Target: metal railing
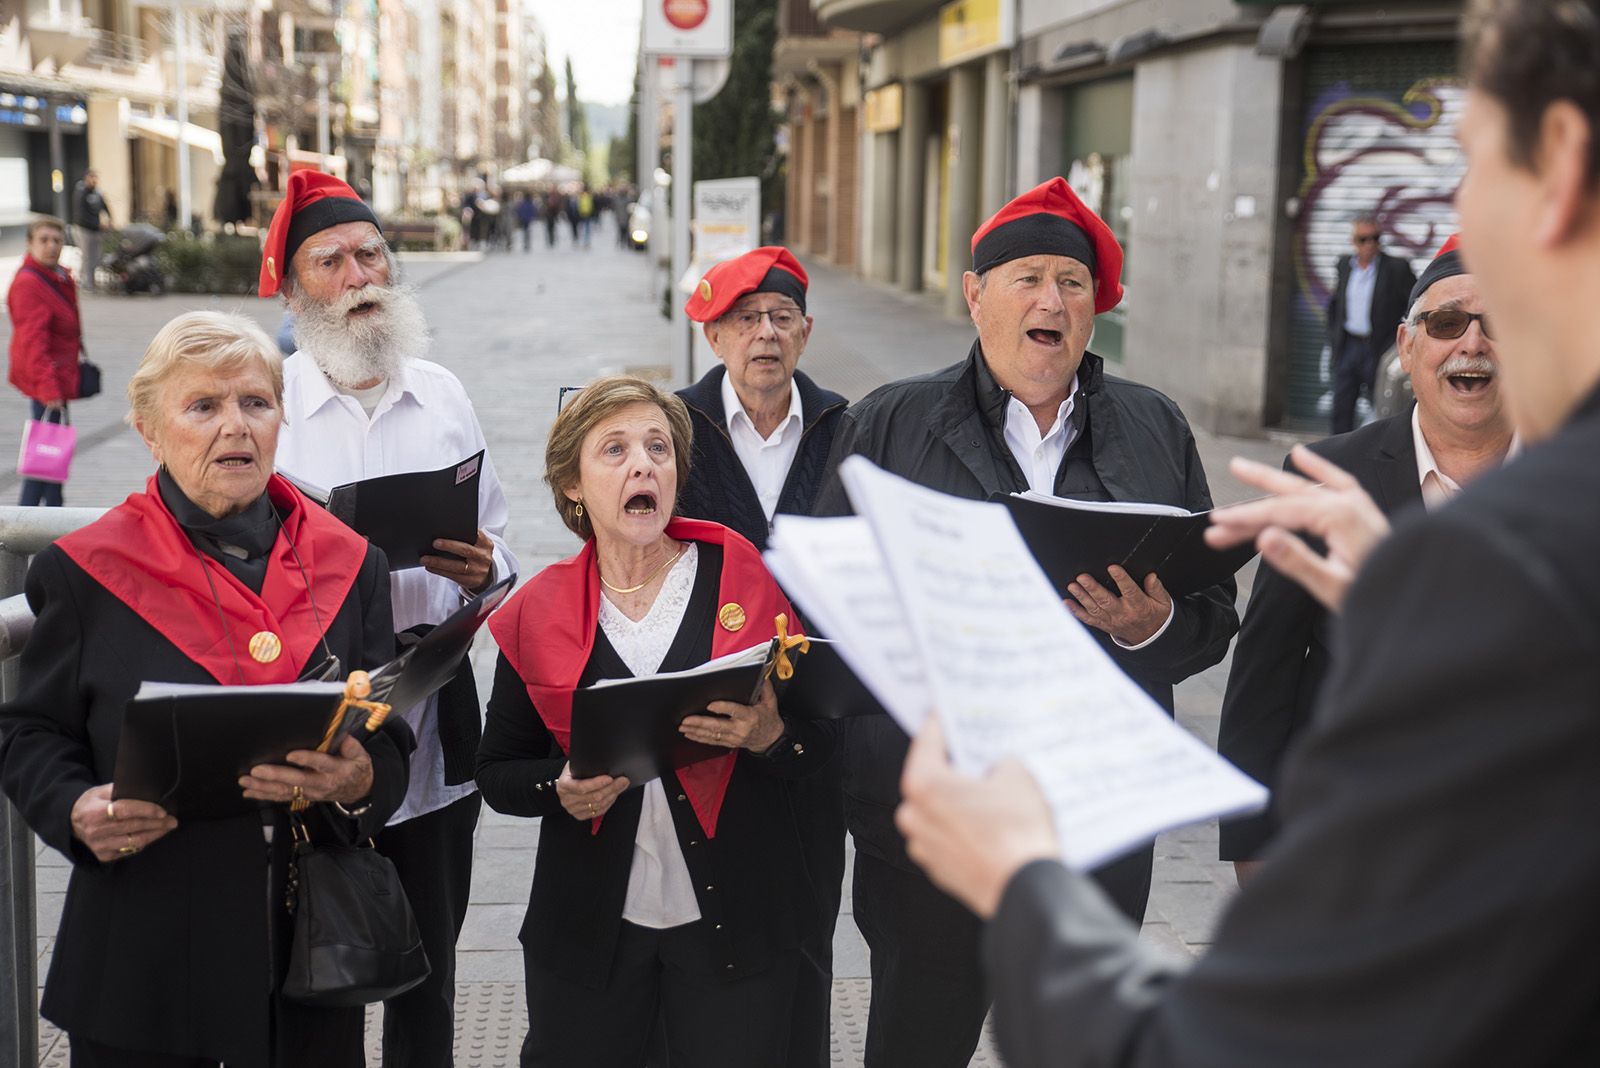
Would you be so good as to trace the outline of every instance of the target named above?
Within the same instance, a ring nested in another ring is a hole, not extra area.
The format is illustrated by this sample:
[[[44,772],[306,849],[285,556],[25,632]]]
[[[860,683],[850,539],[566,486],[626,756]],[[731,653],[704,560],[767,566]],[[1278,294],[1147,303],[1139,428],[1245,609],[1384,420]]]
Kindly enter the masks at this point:
[[[80,65],[89,64],[122,68],[137,68],[149,58],[147,50],[141,38],[102,29],[95,31],[95,41],[79,61]]]
[[[14,806],[7,800],[0,808],[0,938],[0,1068],[21,1068],[38,1064],[37,943],[35,916],[34,836]],[[0,661],[0,698],[9,701],[18,693],[19,669],[17,658],[31,633],[34,616],[21,595],[29,558],[63,536],[99,518],[104,510],[88,508],[29,508],[0,506]]]

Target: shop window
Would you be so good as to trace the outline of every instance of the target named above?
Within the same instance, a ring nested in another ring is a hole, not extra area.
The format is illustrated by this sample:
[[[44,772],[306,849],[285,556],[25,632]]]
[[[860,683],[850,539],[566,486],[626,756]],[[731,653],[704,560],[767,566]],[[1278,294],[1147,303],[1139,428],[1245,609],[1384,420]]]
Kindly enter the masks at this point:
[[[1130,227],[1133,212],[1130,200],[1133,105],[1133,76],[1126,76],[1064,89],[1064,118],[1063,175],[1089,207],[1108,223],[1126,253],[1123,272],[1125,298],[1119,307],[1098,317],[1090,349],[1114,363],[1123,361],[1127,317],[1134,298],[1128,282],[1133,255]]]

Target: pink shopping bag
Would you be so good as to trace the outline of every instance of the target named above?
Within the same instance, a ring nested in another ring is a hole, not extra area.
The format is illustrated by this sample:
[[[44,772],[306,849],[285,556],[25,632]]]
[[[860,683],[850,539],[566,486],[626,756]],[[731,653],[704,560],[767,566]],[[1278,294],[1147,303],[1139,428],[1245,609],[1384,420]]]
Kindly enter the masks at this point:
[[[76,431],[71,425],[29,419],[25,423],[17,469],[18,474],[31,479],[64,484],[67,480],[75,446]]]

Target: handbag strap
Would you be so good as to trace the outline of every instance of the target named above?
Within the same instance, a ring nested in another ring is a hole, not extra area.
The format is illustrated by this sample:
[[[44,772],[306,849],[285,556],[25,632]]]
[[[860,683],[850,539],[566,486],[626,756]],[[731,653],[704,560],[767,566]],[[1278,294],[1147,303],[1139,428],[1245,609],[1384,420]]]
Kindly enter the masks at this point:
[[[40,421],[62,425],[70,425],[70,411],[64,403],[60,408],[46,408]],[[58,418],[51,419],[52,414],[57,415]]]

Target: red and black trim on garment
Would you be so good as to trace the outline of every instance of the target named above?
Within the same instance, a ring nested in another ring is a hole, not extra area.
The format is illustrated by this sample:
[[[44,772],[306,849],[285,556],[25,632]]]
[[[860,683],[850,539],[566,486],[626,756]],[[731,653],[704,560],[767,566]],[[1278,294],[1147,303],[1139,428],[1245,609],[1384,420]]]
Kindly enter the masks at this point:
[[[590,539],[577,555],[546,568],[515,593],[487,624],[502,653],[526,686],[532,704],[564,752],[570,749],[573,693],[592,655],[597,630],[601,597],[594,539]],[[668,537],[722,546],[724,551],[717,605],[738,604],[744,611],[745,623],[732,631],[719,620],[712,639],[712,658],[735,653],[776,636],[775,617],[785,613],[792,622],[797,617],[751,543],[724,525],[698,520],[674,519],[665,527]],[[708,839],[715,837],[719,814],[737,758],[736,750],[725,755],[676,769],[676,774]],[[595,819],[591,826],[597,834],[602,820]]]
[[[771,292],[790,297],[805,314],[809,278],[803,267],[787,249],[780,246],[763,246],[735,258],[717,263],[706,272],[685,304],[685,313],[695,322],[711,322],[725,315],[740,298],[749,293]]]
[[[324,638],[318,621],[331,622],[356,581],[367,553],[367,541],[300,494],[287,480],[273,474],[266,490],[282,522],[259,596],[216,561],[195,548],[161,499],[154,475],[143,493],[133,494],[99,520],[58,540],[56,544],[86,573],[220,683],[257,685],[293,682]],[[282,652],[264,664],[250,654],[251,639],[264,631],[278,638]]]
[[[1075,259],[1088,267],[1097,284],[1095,307],[1096,315],[1114,308],[1124,296],[1120,280],[1124,257],[1122,248],[1107,224],[1083,203],[1064,178],[1056,177],[1022,194],[1004,206],[980,227],[972,239],[973,271],[980,275],[1004,263],[1034,255],[1057,255]]]
[[[1459,233],[1452,235],[1444,244],[1415,283],[1409,297],[1408,305],[1414,305],[1432,285],[1445,279],[1469,273],[1459,248]]]

